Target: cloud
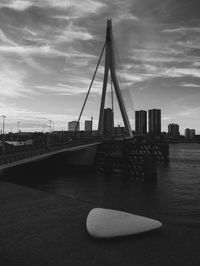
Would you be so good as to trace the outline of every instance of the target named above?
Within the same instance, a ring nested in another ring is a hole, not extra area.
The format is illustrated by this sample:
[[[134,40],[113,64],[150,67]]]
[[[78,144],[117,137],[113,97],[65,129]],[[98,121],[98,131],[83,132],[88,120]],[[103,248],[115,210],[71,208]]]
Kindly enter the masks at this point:
[[[180,60],[174,57],[164,56],[166,57],[162,56],[162,57],[157,54],[158,55],[148,55],[132,56],[132,59],[135,60],[146,62],[159,63],[165,63],[174,62],[178,60],[178,61]],[[184,59],[180,59],[181,61]]]
[[[14,42],[8,38],[5,34],[1,28],[0,30],[0,39],[3,44],[10,45],[15,45],[15,42]]]
[[[145,80],[149,78],[143,74],[139,73],[124,73],[122,74],[118,74],[118,75],[121,81],[122,80],[126,80],[129,84],[130,81],[132,85],[134,83],[137,82],[145,81]]]
[[[68,106],[67,114],[72,108],[76,109],[87,91],[105,38],[106,19],[112,18],[113,24],[113,32],[124,67],[124,72],[120,67],[118,74],[122,88],[130,87],[136,94],[135,98],[138,106],[152,105],[151,107],[162,104],[165,111],[165,117],[171,116],[163,97],[169,102],[178,97],[184,97],[187,108],[192,105],[187,96],[193,92],[197,93],[200,75],[199,39],[198,35],[200,22],[198,10],[195,5],[194,1],[156,0],[118,0],[114,1],[102,0],[56,0],[0,0],[0,54],[2,58],[0,68],[2,81],[1,98],[11,103],[17,102],[18,106],[13,106],[17,115],[21,109],[21,119],[36,126],[37,122],[34,117],[44,117],[47,121],[54,112],[61,113],[60,108]],[[100,99],[104,69],[104,59],[103,58],[92,91],[92,100]],[[177,113],[179,107],[174,106],[173,113]],[[37,104],[34,106],[31,102],[32,97]]]
[[[51,17],[59,20],[63,20],[68,22],[71,21],[71,20],[76,18],[76,16],[71,16],[73,15],[67,16],[69,15],[64,15],[60,14],[62,15],[54,15]]]
[[[1,29],[0,32],[0,39],[3,43],[3,45],[0,45],[0,53],[3,54],[11,54],[13,53],[17,55],[22,57],[25,62],[30,66],[40,71],[45,72],[45,68],[43,68],[38,64],[34,61],[34,59],[29,55],[35,51],[36,53],[37,48],[35,47],[31,47],[21,46],[19,45],[15,42],[7,37]],[[4,59],[5,61],[5,58]]]
[[[48,132],[49,120],[52,120],[54,127],[55,130],[67,129],[67,121],[74,120],[74,114],[72,111],[70,115],[69,108],[67,113],[57,113],[59,114],[52,113],[33,111],[27,108],[23,108],[17,105],[17,104],[10,103],[4,104],[6,103],[0,103],[0,113],[6,115],[5,131],[8,132],[11,130],[13,131],[17,130],[17,121],[20,121],[20,129],[23,131],[36,131],[34,130],[43,131],[45,126]]]
[[[99,1],[91,0],[85,0],[83,4],[83,1],[81,0],[75,0],[77,1],[72,0],[68,0],[67,3],[67,8],[73,8],[73,10],[76,16],[80,17],[83,16],[88,13],[95,13],[100,9],[107,6],[105,3]]]
[[[1,0],[0,7],[7,7],[21,11],[22,11],[32,6],[33,5],[40,7],[50,6],[54,7],[65,8],[67,7],[66,1],[64,0],[57,0],[56,3],[54,1],[48,0],[12,0]]]
[[[0,7],[6,7],[13,8],[19,10],[23,10],[31,6],[32,5],[32,1],[26,0],[28,1],[22,0],[2,0],[1,4],[0,2]]]
[[[165,29],[160,32],[164,33],[184,33],[189,32],[200,33],[200,27],[181,27],[177,28]]]
[[[170,68],[166,69],[168,68],[162,69],[164,70],[160,72],[163,74],[163,76],[170,77],[181,77],[190,76],[198,78],[200,78],[200,69],[192,68],[179,68],[171,67],[173,68]]]
[[[197,117],[198,119],[200,111],[200,107],[199,106],[197,107],[189,107],[183,108],[185,109],[177,113],[177,115],[181,116],[185,117],[183,116],[189,117],[193,117],[193,118]]]
[[[200,39],[197,38],[193,40],[181,41],[176,42],[176,45],[181,46],[185,48],[196,49],[200,49]]]
[[[63,30],[59,32],[55,38],[57,42],[75,42],[73,41],[77,39],[84,40],[89,40],[93,39],[93,37],[84,27],[76,26],[72,23],[74,22],[70,22],[69,24],[63,32]]]
[[[172,120],[174,118],[171,116],[162,116],[162,120]]]
[[[72,57],[79,58],[95,58],[95,56],[93,55],[78,51],[70,47],[70,48],[65,51],[59,50],[48,44],[38,47],[34,46],[22,46],[18,45],[14,46],[0,46],[0,53],[5,54],[16,54],[21,56],[25,59],[27,58],[26,56],[54,57],[63,57],[74,58]]]
[[[71,76],[67,78],[67,84],[59,83],[53,86],[49,84],[39,85],[35,86],[35,88],[40,90],[41,92],[44,91],[49,92],[55,95],[75,95],[84,93],[85,94],[87,93],[91,80],[83,77],[76,78],[78,77],[75,77]],[[96,93],[100,94],[101,92],[102,86],[102,82],[95,80],[92,87],[91,92],[92,93]]]
[[[26,77],[26,73],[22,70],[17,70],[12,68],[11,66],[7,65],[4,64],[3,67],[0,68],[0,95],[6,97],[10,98],[23,97],[27,97],[31,94],[31,90],[30,89],[26,87],[25,81]]]
[[[193,66],[198,68],[199,66],[200,68],[200,62],[196,61],[198,62],[193,62]],[[197,60],[200,60],[198,57]]]
[[[130,13],[124,12],[120,14],[116,19],[116,21],[125,20],[139,21],[140,19],[132,14]],[[115,19],[114,20],[115,22]]]
[[[78,88],[74,86],[64,85],[66,86],[62,85],[61,87],[61,84],[57,84],[57,86],[53,85],[55,86],[49,85],[39,85],[35,86],[35,88],[41,90],[39,91],[49,92],[55,95],[71,95],[83,93],[86,91],[83,89]]]
[[[185,87],[189,87],[200,88],[200,84],[184,83],[181,83],[180,86]]]
[[[42,8],[48,7],[65,10],[69,9],[69,8],[73,9],[74,12],[76,16],[80,16],[85,14],[86,13],[90,13],[95,12],[100,8],[104,6],[105,6],[105,4],[98,1],[92,0],[85,0],[84,3],[80,0],[72,1],[74,0],[58,0],[54,1],[50,0],[1,0],[0,7],[7,7],[18,10],[22,11],[32,6],[36,6]]]
[[[169,46],[167,47],[161,47],[160,45],[157,47],[152,49],[151,47],[149,48],[137,48],[132,50],[131,53],[131,59],[134,60],[134,63],[138,61],[141,62],[163,63],[168,63],[183,62],[188,61],[188,57],[183,57],[184,53],[182,50],[173,48]]]

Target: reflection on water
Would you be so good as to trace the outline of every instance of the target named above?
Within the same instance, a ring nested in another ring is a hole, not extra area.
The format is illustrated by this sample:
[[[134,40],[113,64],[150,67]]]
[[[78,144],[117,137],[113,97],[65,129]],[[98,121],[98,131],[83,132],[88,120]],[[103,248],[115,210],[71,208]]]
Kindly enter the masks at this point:
[[[132,212],[136,214],[148,216],[157,219],[174,223],[183,224],[190,226],[199,226],[200,222],[200,145],[196,144],[174,144],[170,146],[170,163],[167,165],[158,165],[158,179],[156,183],[149,183],[132,181],[126,183],[118,179],[109,180],[95,175],[94,171],[78,168],[73,169],[66,166],[63,160],[53,159],[28,165],[23,167],[23,171],[18,168],[19,172],[13,171],[8,171],[5,177],[14,182],[50,192],[51,193],[83,201],[92,202],[95,207],[107,207]],[[16,176],[20,172],[20,178]]]

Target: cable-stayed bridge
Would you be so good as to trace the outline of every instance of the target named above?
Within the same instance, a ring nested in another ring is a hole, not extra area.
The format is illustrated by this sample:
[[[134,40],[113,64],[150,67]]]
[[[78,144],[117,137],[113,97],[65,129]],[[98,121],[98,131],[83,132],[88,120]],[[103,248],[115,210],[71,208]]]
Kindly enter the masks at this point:
[[[21,164],[44,158],[60,153],[81,150],[97,145],[103,141],[103,130],[104,110],[106,94],[108,79],[109,71],[111,76],[111,81],[114,86],[115,91],[124,123],[126,131],[126,135],[132,137],[132,133],[130,125],[121,93],[117,77],[116,71],[115,58],[115,54],[113,42],[112,27],[111,20],[108,20],[107,23],[106,35],[106,39],[93,77],[82,108],[79,116],[77,125],[78,125],[90,92],[97,71],[103,54],[105,51],[105,60],[103,85],[101,102],[99,118],[99,123],[98,127],[99,137],[85,140],[77,140],[72,143],[63,144],[57,145],[52,145],[47,148],[46,146],[40,147],[31,147],[29,148],[25,147],[20,150],[16,148],[11,153],[3,151],[1,155],[0,162],[0,170],[3,169]],[[74,134],[77,135],[77,127]],[[2,150],[6,149],[5,145]]]
[[[116,54],[114,46],[111,20],[107,20],[106,39],[102,50],[93,76],[81,110],[79,115],[74,134],[74,141],[69,143],[53,143],[50,145],[44,145],[28,147],[16,148],[11,151],[7,151],[3,141],[2,153],[0,157],[0,170],[2,170],[22,164],[31,162],[36,160],[40,160],[54,155],[64,153],[68,154],[68,163],[83,164],[94,164],[95,160],[97,164],[102,165],[104,170],[108,168],[113,169],[116,165],[120,165],[121,170],[125,173],[135,175],[141,177],[145,176],[144,168],[146,167],[146,173],[150,168],[155,176],[155,169],[152,170],[153,162],[155,159],[162,161],[168,161],[168,150],[161,152],[159,147],[149,143],[140,143],[134,139],[124,101],[120,87],[116,64]],[[91,137],[83,140],[78,138],[78,126],[87,101],[99,66],[104,53],[105,51],[104,73],[101,99],[98,126],[98,132],[97,137]],[[105,119],[105,104],[107,88],[110,79],[111,86],[112,106],[111,113],[112,111],[113,127],[114,127],[113,93],[115,93],[124,126],[124,134],[121,140],[113,140],[113,134],[111,130],[110,135],[104,135],[106,126]],[[107,143],[104,145],[99,145],[102,143]]]
[[[70,143],[62,143],[53,145],[49,145],[48,148],[46,145],[36,146],[26,146],[16,147],[9,151],[4,151],[0,158],[0,171],[5,169],[23,164],[32,162],[37,160],[41,160],[57,154],[65,153],[65,154],[79,151],[79,154],[83,153],[85,157],[87,152],[88,153],[94,153],[96,150],[97,145],[101,143],[102,142],[100,138],[96,138],[96,139],[85,140],[81,140]],[[88,163],[92,163],[91,159],[87,155],[86,160],[88,159]]]

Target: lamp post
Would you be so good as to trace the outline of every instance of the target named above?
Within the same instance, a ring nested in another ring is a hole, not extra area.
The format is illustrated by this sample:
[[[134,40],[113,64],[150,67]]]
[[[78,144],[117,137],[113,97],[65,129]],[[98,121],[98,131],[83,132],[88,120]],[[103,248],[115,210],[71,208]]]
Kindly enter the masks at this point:
[[[17,130],[19,134],[19,127],[20,121],[17,121]]]
[[[20,126],[19,128],[20,121],[17,121],[17,128],[18,138],[17,136],[18,140],[18,145],[20,141]]]
[[[3,133],[2,138],[2,152],[4,152],[5,146],[5,120],[6,116],[4,115],[0,116],[3,118],[3,124],[2,128],[3,130],[2,135]]]
[[[49,131],[51,134],[52,124],[52,120],[48,120],[49,122]]]
[[[91,135],[92,137],[93,124],[93,115],[91,115]]]
[[[47,151],[49,149],[50,141],[50,137],[52,124],[52,120],[48,120],[49,124],[49,134],[47,134]]]

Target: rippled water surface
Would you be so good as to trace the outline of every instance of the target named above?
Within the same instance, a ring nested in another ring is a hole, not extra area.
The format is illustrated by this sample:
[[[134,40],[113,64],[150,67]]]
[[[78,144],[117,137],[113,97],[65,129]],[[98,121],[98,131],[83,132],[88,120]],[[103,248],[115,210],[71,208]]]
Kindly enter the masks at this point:
[[[133,181],[124,183],[122,180],[118,179],[109,180],[95,176],[94,172],[81,169],[70,169],[65,165],[63,161],[56,164],[55,161],[51,160],[45,163],[40,163],[40,165],[34,165],[34,172],[31,166],[26,166],[26,170],[20,174],[20,178],[16,177],[17,173],[8,172],[9,179],[14,182],[44,190],[54,194],[75,199],[76,200],[91,202],[97,207],[108,207],[132,212],[136,214],[148,216],[173,223],[182,224],[193,227],[200,226],[200,144],[174,144],[170,146],[170,163],[167,165],[159,165],[157,182],[152,184],[143,182],[139,182]]]

